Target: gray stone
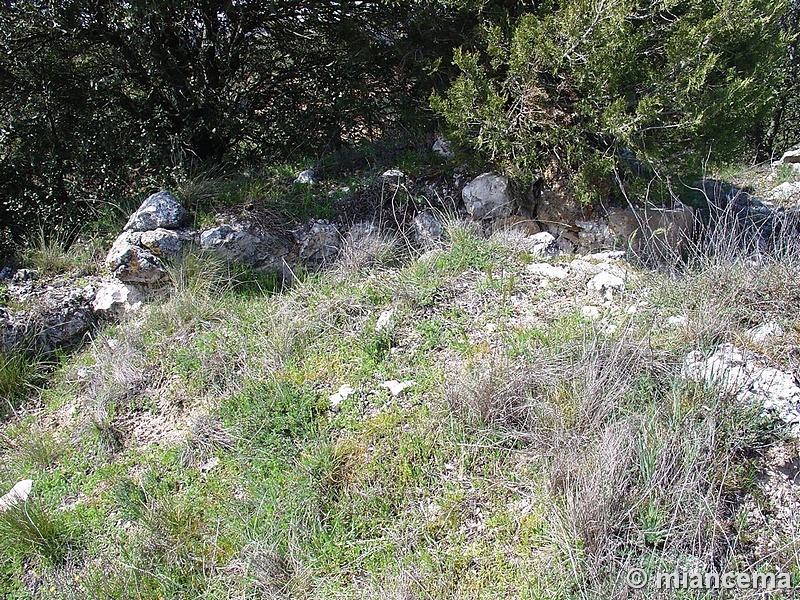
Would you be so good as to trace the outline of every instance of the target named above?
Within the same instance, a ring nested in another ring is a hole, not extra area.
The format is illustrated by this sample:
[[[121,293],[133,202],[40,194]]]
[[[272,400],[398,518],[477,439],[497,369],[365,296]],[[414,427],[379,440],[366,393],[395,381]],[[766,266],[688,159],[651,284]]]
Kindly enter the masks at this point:
[[[384,179],[400,179],[405,178],[405,174],[401,170],[395,169],[391,169],[384,172],[381,176]]]
[[[145,295],[139,287],[114,280],[109,280],[101,284],[92,303],[93,310],[97,316],[108,319],[118,318],[127,312],[136,312],[141,306]]]
[[[553,235],[547,232],[541,232],[527,237],[530,244],[530,251],[536,256],[544,257],[545,256],[554,256],[559,253],[559,248],[557,244],[556,239]]]
[[[23,311],[13,314],[7,310],[0,311],[0,351],[22,350],[48,353],[58,348],[68,348],[79,344],[87,333],[95,326],[96,320],[91,305],[95,295],[95,290],[93,286],[78,288],[48,286],[40,296],[33,298],[30,306]]]
[[[514,205],[512,196],[509,187],[509,182],[506,177],[485,173],[474,179],[463,188],[462,195],[466,208],[471,217],[476,220],[507,218],[511,215]]]
[[[316,183],[314,168],[310,168],[300,172],[294,181],[295,184],[312,184]]]
[[[779,162],[779,163],[784,164],[795,164],[800,163],[800,149],[794,149],[784,153]]]
[[[769,192],[768,196],[771,200],[780,201],[778,202],[800,201],[800,182],[786,182],[779,185]]]
[[[130,217],[122,231],[151,231],[158,228],[171,229],[178,229],[188,220],[188,211],[168,192],[163,190],[148,197],[137,210]]]
[[[339,252],[341,245],[341,238],[338,228],[327,220],[313,220],[306,224],[299,227],[292,231],[296,244],[296,253],[301,263],[308,268],[316,269],[333,263]]]
[[[174,260],[178,260],[183,257],[187,249],[193,241],[194,237],[192,232],[188,230],[170,230],[162,228],[158,228],[154,230],[138,233],[130,237],[131,241],[137,245],[149,250],[155,256],[163,259]]]
[[[228,262],[248,265],[257,270],[277,270],[283,272],[286,266],[286,258],[289,253],[287,245],[282,238],[268,233],[252,232],[242,228],[225,224],[200,232],[200,247],[204,250],[212,253]]]
[[[569,269],[563,266],[554,265],[549,263],[533,263],[526,266],[526,271],[532,274],[551,279],[565,279],[568,275]]]
[[[446,140],[438,136],[432,147],[433,152],[442,158],[447,159],[451,159],[455,156],[450,147],[451,146],[450,142]]]
[[[438,245],[444,239],[444,229],[438,218],[432,213],[428,211],[421,211],[416,214],[413,221],[414,238],[417,243],[424,247],[429,248]]]
[[[138,245],[135,242],[140,240],[140,235],[136,232],[127,231],[120,235],[115,241],[106,258],[106,263],[114,276],[121,281],[128,283],[137,283],[149,285],[156,284],[166,278],[167,273],[154,254]]]

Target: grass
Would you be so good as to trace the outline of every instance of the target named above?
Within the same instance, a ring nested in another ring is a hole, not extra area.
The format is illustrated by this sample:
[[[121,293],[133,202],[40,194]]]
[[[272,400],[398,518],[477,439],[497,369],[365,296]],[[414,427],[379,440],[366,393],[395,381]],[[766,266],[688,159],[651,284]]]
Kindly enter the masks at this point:
[[[0,562],[0,592],[9,598],[50,598],[141,598],[657,598],[657,591],[626,589],[622,573],[634,566],[653,573],[687,563],[717,570],[775,568],[800,576],[796,541],[783,534],[781,552],[765,554],[752,502],[770,516],[774,501],[760,484],[769,452],[784,447],[782,427],[754,406],[682,377],[684,356],[729,341],[756,349],[777,366],[792,368],[800,262],[719,253],[676,272],[637,270],[612,302],[586,294],[587,274],[576,268],[546,289],[526,267],[538,259],[501,235],[486,240],[469,228],[452,224],[444,247],[417,259],[404,242],[378,229],[350,239],[338,265],[285,286],[193,254],[170,270],[173,291],[126,321],[99,334],[88,347],[58,365],[35,410],[19,412],[3,424],[0,452],[0,490],[26,477],[34,480],[35,499],[0,516],[5,554]],[[785,323],[786,334],[765,349],[748,342],[745,331],[767,319]],[[8,389],[30,390],[31,365],[8,367]],[[415,382],[397,398],[381,385],[389,379]],[[333,408],[328,397],[346,383],[354,392]],[[588,321],[580,311],[587,304],[601,306],[600,321]],[[687,326],[676,327],[667,320],[676,313],[687,317]],[[391,310],[390,327],[378,329],[378,318]]]

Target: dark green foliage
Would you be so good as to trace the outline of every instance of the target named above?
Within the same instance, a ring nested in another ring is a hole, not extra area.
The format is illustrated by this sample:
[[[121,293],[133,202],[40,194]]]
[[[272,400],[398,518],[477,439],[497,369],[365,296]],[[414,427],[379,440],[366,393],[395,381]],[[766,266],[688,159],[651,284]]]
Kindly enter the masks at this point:
[[[717,159],[742,158],[749,149],[753,134],[768,118],[779,82],[786,40],[780,33],[780,19],[786,12],[788,3],[757,0],[719,2],[615,0],[599,2],[582,0],[566,3],[545,3],[518,20],[509,33],[497,26],[487,28],[482,52],[457,51],[455,60],[462,73],[444,96],[434,96],[434,104],[464,140],[500,168],[528,178],[571,176],[573,192],[584,203],[609,198],[617,184],[615,174],[640,172],[642,162],[663,174],[679,172],[688,175],[699,173],[710,156]]]

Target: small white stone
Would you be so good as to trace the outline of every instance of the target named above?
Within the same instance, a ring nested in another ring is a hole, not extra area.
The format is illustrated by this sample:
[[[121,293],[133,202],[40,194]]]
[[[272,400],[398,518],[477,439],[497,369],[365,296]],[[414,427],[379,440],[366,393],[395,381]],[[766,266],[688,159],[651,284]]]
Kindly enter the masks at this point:
[[[625,283],[622,278],[609,272],[603,271],[594,276],[587,284],[587,290],[591,293],[602,293],[607,300],[612,300],[614,291],[623,291],[625,288]]]
[[[752,341],[756,343],[763,343],[774,337],[778,337],[783,335],[784,331],[780,324],[770,321],[748,331],[746,335]]]
[[[565,267],[555,265],[548,263],[534,263],[527,265],[526,270],[527,272],[544,277],[554,279],[564,279],[568,276],[569,270]]]
[[[688,322],[687,316],[679,315],[673,315],[668,318],[667,321],[669,325],[678,326],[685,326]]]
[[[308,169],[299,173],[294,182],[296,184],[311,184],[315,183],[315,174],[314,169]]]
[[[33,480],[29,479],[18,481],[11,489],[11,490],[0,498],[0,512],[2,512],[21,502],[25,502],[29,496],[32,489]]]
[[[591,321],[598,321],[601,317],[601,312],[599,308],[591,305],[581,307],[581,313],[584,318]]]
[[[382,178],[404,178],[405,174],[401,171],[397,169],[389,169],[382,174]]]
[[[389,309],[381,312],[377,320],[375,328],[376,333],[380,333],[384,332],[391,331],[394,325],[394,321],[395,309]]]
[[[407,380],[400,382],[396,380],[389,380],[379,385],[381,386],[379,387],[389,390],[392,396],[396,397],[400,395],[404,390],[417,384],[411,380]]]
[[[339,387],[339,391],[329,396],[330,405],[332,409],[336,409],[342,402],[355,393],[355,391],[349,384],[345,384]]]

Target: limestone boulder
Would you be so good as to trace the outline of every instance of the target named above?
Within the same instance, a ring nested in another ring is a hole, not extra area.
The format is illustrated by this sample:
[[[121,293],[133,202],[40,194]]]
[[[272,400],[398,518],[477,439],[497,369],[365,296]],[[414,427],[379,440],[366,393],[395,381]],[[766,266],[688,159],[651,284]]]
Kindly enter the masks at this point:
[[[188,219],[188,211],[168,192],[163,190],[148,197],[142,204],[129,218],[123,230],[136,232],[151,231],[159,228],[168,229],[180,229]]]
[[[469,182],[462,191],[462,196],[467,211],[474,220],[501,219],[509,217],[513,213],[514,203],[509,182],[506,177],[485,173]]]

